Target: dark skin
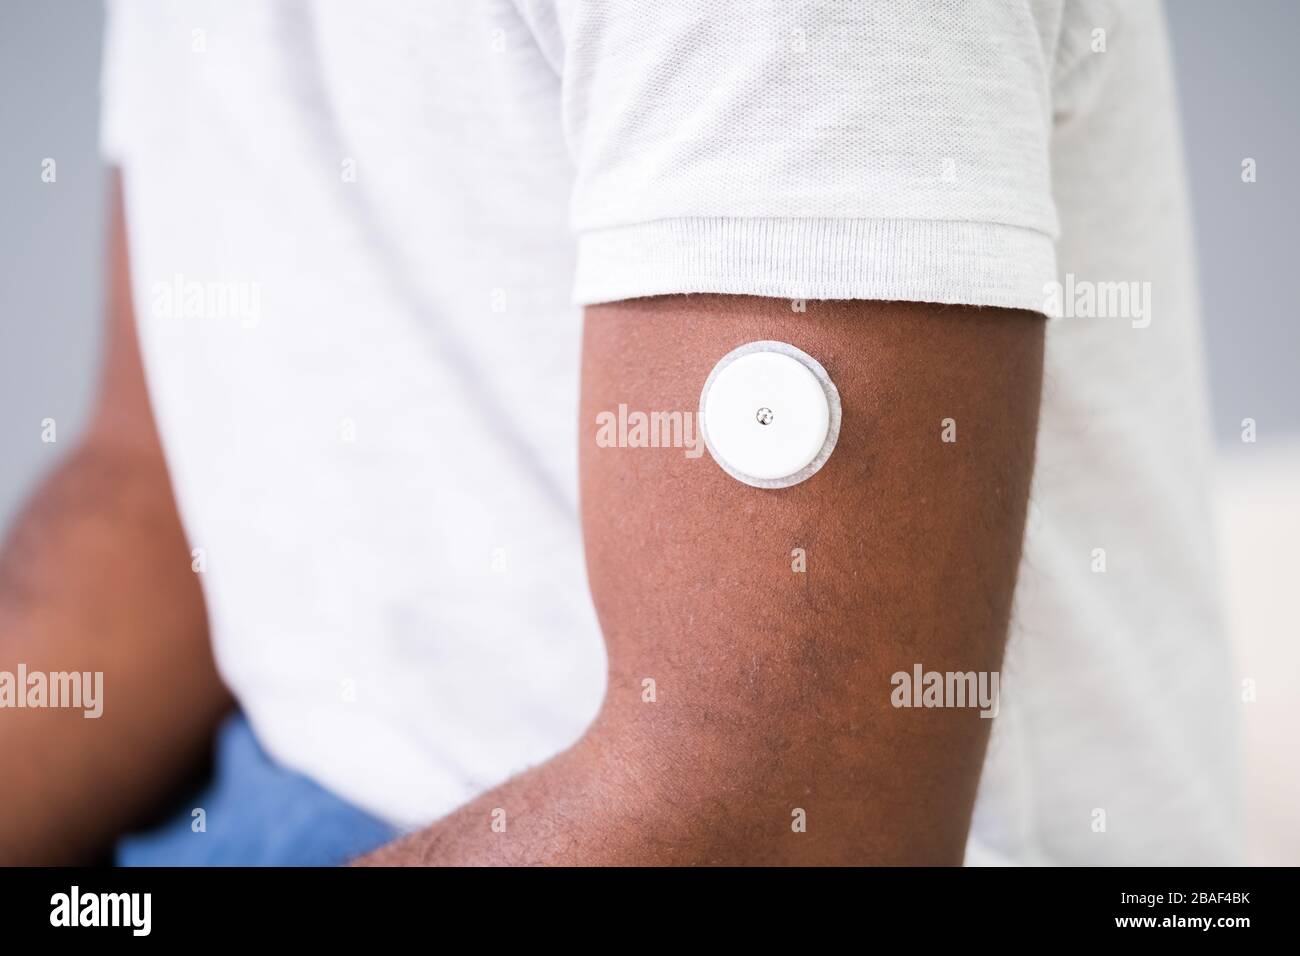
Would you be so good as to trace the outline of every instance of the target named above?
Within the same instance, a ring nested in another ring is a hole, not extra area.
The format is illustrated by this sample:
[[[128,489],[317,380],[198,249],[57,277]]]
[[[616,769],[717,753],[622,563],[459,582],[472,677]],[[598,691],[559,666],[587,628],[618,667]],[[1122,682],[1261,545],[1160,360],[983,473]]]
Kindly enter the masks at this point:
[[[807,314],[792,313],[789,302],[749,297],[700,295],[646,299],[588,308],[584,347],[580,450],[583,525],[591,587],[609,653],[609,688],[603,710],[585,737],[568,752],[484,795],[440,822],[366,857],[370,864],[960,864],[990,724],[973,709],[893,709],[889,676],[921,662],[928,671],[992,671],[1000,666],[1023,530],[1041,382],[1043,321],[1028,313],[875,302],[809,302]],[[598,448],[595,415],[606,408],[693,409],[711,365],[734,347],[760,338],[786,341],[820,359],[840,390],[845,416],[837,448],[822,471],[803,484],[780,490],[753,489],[726,476],[707,456],[693,462],[677,450]],[[958,442],[939,441],[944,418],[958,422]],[[807,552],[807,573],[792,572],[794,548]],[[655,679],[657,702],[643,702],[642,680]],[[796,808],[806,811],[806,833],[792,828]],[[505,810],[506,832],[490,827],[497,809]]]
[[[1031,313],[898,303],[812,302],[799,314],[784,300],[693,294],[589,307],[584,345],[580,441],[582,516],[591,588],[609,653],[609,689],[600,715],[578,744],[426,828],[363,858],[365,864],[960,864],[990,723],[974,709],[894,709],[889,676],[898,670],[985,671],[999,668],[1019,556],[1041,385],[1043,321]],[[174,507],[145,395],[123,279],[118,277],[108,371],[91,437],[38,495],[6,544],[0,572],[0,668],[105,670],[105,717],[94,722],[60,710],[0,712],[0,752],[13,773],[0,806],[0,861],[51,862],[85,858],[157,803],[201,754],[230,701],[212,666],[201,597]],[[790,342],[822,361],[839,388],[845,414],[838,446],[823,470],[802,485],[775,491],[750,488],[725,475],[708,456],[690,460],[678,449],[597,448],[596,412],[619,407],[693,411],[710,367],[737,344],[768,338]],[[958,441],[939,440],[944,418],[957,421]],[[118,222],[115,263],[125,270],[125,243]],[[806,552],[806,573],[791,570],[796,547]],[[642,700],[645,678],[656,681],[656,702]],[[792,829],[796,809],[806,813],[806,833]]]
[[[213,664],[202,595],[180,524],[147,395],[133,323],[120,192],[115,188],[111,220],[109,321],[106,357],[93,419],[76,448],[34,494],[9,533],[0,554],[0,670],[15,671],[20,661],[31,671],[103,671],[104,710],[100,719],[84,719],[80,710],[0,710],[0,757],[6,769],[0,808],[0,864],[84,863],[107,851],[115,835],[143,819],[202,760],[218,720],[233,704]]]

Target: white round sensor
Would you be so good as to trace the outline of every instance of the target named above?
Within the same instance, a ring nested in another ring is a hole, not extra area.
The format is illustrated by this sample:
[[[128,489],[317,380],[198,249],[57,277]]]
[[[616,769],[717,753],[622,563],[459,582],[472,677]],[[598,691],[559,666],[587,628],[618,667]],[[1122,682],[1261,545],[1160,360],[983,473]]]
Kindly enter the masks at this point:
[[[834,448],[840,427],[840,404],[838,392],[825,370],[815,359],[789,344],[773,341],[758,341],[739,347],[720,359],[706,380],[700,399],[700,422],[706,445],[716,462],[735,479],[756,487],[779,488],[801,483],[821,468]]]

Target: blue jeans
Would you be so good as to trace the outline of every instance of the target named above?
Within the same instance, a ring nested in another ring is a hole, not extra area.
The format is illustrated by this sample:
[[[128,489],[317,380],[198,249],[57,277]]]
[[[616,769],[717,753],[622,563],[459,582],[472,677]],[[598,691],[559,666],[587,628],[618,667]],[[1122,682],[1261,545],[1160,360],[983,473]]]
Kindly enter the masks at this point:
[[[306,777],[275,764],[261,748],[243,714],[235,714],[219,730],[213,775],[201,791],[173,816],[157,828],[125,837],[116,846],[116,864],[121,866],[336,866],[396,838],[396,829],[349,804]],[[204,810],[206,831],[195,832],[195,808]]]

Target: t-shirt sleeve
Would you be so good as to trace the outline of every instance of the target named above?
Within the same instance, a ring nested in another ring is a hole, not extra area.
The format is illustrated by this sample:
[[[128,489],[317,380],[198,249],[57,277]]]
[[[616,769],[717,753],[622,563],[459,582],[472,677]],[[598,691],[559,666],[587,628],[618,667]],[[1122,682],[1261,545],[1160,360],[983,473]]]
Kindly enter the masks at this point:
[[[1050,181],[1051,69],[1042,26],[1021,3],[796,2],[792,0],[661,0],[652,4],[574,0],[565,7],[561,76],[565,132],[576,167],[571,211],[578,244],[574,299],[584,304],[666,293],[715,292],[791,298],[907,300],[1042,310],[1045,285],[1055,280],[1055,217]]]

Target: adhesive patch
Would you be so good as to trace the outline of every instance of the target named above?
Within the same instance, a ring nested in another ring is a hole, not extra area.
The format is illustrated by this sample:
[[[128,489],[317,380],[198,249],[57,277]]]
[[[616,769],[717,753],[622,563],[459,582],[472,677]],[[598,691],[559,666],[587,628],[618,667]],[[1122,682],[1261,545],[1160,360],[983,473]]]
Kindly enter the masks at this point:
[[[759,340],[742,346],[725,355],[710,372],[700,397],[700,423],[707,449],[721,468],[742,483],[761,488],[782,488],[797,484],[817,473],[833,451],[838,437],[841,415],[839,393],[824,368],[814,358],[787,343]]]

